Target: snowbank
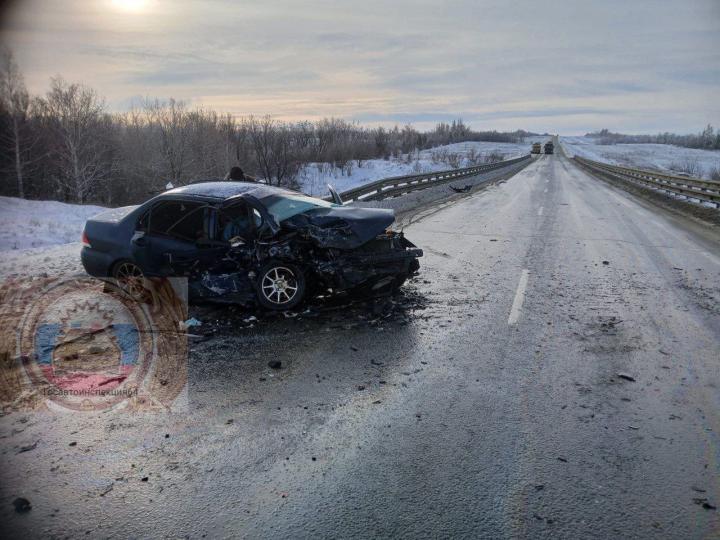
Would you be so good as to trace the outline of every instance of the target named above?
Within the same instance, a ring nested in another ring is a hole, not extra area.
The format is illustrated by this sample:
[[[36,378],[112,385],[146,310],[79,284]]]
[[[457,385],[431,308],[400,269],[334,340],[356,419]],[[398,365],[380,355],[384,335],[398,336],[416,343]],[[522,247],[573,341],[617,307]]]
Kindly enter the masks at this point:
[[[683,168],[697,166],[699,172],[693,176],[699,175],[709,179],[710,171],[716,168],[720,168],[720,151],[694,149],[662,144],[628,144],[602,145],[596,144],[597,139],[590,137],[571,137],[561,136],[560,141],[569,156],[576,155],[584,158],[616,165],[663,171],[671,174],[675,172],[683,172]]]
[[[69,204],[53,201],[37,201],[6,197],[0,197],[0,251],[19,250],[79,242],[85,222],[90,217],[107,209],[99,206]]]

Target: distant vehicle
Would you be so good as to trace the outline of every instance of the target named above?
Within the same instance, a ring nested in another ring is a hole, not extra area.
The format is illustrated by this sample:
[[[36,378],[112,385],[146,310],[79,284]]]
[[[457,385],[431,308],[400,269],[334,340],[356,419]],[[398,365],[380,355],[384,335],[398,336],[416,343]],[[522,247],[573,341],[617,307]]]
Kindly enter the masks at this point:
[[[255,183],[225,181],[198,183],[170,190],[139,206],[110,210],[87,220],[83,234],[82,265],[91,276],[114,277],[131,293],[145,276],[187,276],[190,298],[243,304],[256,301],[266,309],[291,310],[305,298],[328,291],[361,290],[371,294],[387,288],[395,289],[418,271],[422,251],[404,237],[403,233],[389,229],[395,218],[393,210],[344,206],[336,193],[333,203],[289,190]]]
[[[550,141],[549,141],[545,143],[544,148],[545,154],[553,154],[554,150],[554,144]]]
[[[534,154],[540,154],[541,152],[541,143],[539,142],[535,142],[534,144],[533,142],[531,153]]]

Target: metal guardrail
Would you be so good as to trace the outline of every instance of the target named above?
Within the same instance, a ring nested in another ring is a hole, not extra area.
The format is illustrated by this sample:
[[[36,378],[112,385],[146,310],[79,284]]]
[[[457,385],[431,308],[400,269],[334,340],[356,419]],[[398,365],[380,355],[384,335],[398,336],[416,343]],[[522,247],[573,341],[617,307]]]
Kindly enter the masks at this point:
[[[499,169],[530,160],[532,156],[528,154],[519,158],[493,163],[464,168],[433,172],[416,175],[407,175],[387,178],[365,184],[359,187],[344,191],[340,195],[344,202],[381,200],[389,197],[393,197],[414,191],[424,189],[443,184],[462,178],[476,175]],[[330,197],[324,198],[331,201]]]
[[[720,182],[660,173],[646,170],[611,165],[576,156],[573,156],[574,161],[589,169],[606,174],[624,181],[638,184],[668,193],[703,202],[714,204],[716,208],[720,209]]]

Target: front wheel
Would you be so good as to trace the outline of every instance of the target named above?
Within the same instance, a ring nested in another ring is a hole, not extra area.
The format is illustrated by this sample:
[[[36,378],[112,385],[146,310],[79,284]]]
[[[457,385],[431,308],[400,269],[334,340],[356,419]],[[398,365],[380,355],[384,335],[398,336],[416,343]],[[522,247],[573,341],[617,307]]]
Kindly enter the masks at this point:
[[[305,275],[295,264],[278,261],[271,261],[263,266],[258,273],[257,294],[260,305],[270,310],[290,310],[297,306],[304,298],[306,287]]]

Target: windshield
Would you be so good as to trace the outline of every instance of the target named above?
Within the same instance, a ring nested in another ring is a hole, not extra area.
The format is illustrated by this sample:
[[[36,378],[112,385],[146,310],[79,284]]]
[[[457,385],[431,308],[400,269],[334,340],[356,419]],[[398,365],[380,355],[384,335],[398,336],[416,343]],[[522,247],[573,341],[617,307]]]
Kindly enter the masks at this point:
[[[290,193],[279,195],[271,195],[261,199],[267,210],[277,223],[281,222],[296,215],[315,208],[327,208],[339,206],[333,203],[300,194]]]

